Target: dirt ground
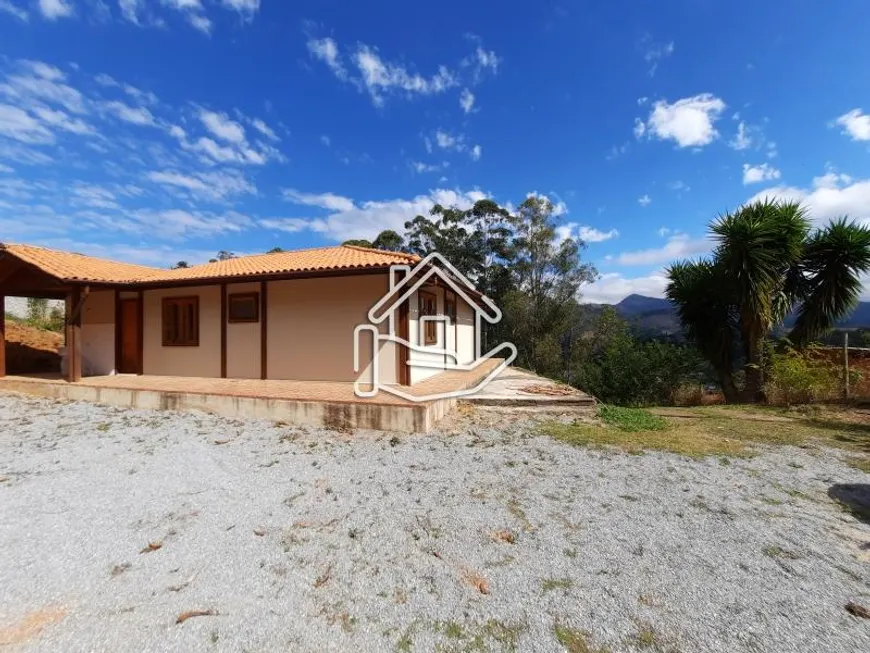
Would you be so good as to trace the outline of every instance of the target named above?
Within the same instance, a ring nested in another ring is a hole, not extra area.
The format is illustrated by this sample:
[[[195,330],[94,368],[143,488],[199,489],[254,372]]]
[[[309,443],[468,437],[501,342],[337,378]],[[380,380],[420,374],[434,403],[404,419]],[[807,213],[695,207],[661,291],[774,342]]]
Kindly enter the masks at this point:
[[[60,371],[60,357],[58,353],[59,348],[63,346],[64,338],[60,333],[35,328],[19,322],[6,320],[6,352],[7,372],[13,374]]]

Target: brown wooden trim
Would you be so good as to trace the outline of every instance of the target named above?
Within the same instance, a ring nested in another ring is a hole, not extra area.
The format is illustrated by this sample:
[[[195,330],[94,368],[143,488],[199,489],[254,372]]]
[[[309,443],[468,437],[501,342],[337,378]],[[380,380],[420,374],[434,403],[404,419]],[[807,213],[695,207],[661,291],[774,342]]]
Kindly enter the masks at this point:
[[[77,287],[71,290],[66,299],[66,329],[65,337],[66,359],[66,380],[71,383],[80,381],[82,377],[81,332],[81,311],[76,309],[82,301],[82,289]]]
[[[245,292],[243,293],[232,293],[228,295],[227,320],[228,323],[256,323],[260,321],[260,311],[259,307],[260,297],[260,292]],[[254,302],[254,317],[250,318],[232,318],[232,304],[234,300],[240,300],[242,299],[252,299]],[[227,284],[223,284],[224,289]]]
[[[109,284],[113,287],[118,287],[122,289],[162,289],[182,287],[193,287],[219,285],[222,283],[237,284],[270,281],[291,280],[315,278],[353,276],[379,274],[388,274],[389,266],[378,267],[344,270],[307,271],[299,272],[284,272],[268,274],[228,276],[219,278],[197,279],[187,279],[175,281],[162,281],[150,283],[144,282],[136,282]]]
[[[138,365],[137,374],[144,375],[144,292],[139,290],[136,297],[137,307],[138,331],[137,353]]]
[[[227,328],[228,308],[227,304],[228,300],[226,283],[222,283],[220,287],[220,311],[221,315],[220,334],[220,356],[221,378],[227,378]]]
[[[422,318],[433,314],[424,311],[424,303],[427,299],[434,300],[435,306],[435,311],[434,315],[438,314],[437,305],[437,294],[431,291],[421,289],[417,291],[418,299],[418,323],[423,323]],[[437,322],[429,322],[425,324],[423,328],[423,342],[418,344],[425,345],[430,345],[437,344]],[[429,334],[429,329],[434,326],[434,337],[430,339]]]
[[[6,342],[5,333],[6,327],[5,322],[5,296],[0,294],[0,307],[2,307],[2,312],[0,312],[0,377],[6,377]]]
[[[114,301],[114,322],[115,344],[114,363],[113,367],[116,372],[120,373],[122,353],[122,308],[120,296],[120,290],[115,289],[113,297]]]
[[[397,345],[397,361],[398,369],[397,380],[400,385],[410,386],[410,383],[409,348],[405,345]],[[398,336],[408,342],[410,329],[409,322],[409,304],[410,300],[406,300],[398,307]]]
[[[267,377],[267,355],[268,349],[267,345],[268,321],[267,314],[268,300],[267,289],[269,284],[265,281],[260,281],[260,288],[261,301],[260,308],[261,312],[260,327],[261,371],[261,379],[265,380]]]

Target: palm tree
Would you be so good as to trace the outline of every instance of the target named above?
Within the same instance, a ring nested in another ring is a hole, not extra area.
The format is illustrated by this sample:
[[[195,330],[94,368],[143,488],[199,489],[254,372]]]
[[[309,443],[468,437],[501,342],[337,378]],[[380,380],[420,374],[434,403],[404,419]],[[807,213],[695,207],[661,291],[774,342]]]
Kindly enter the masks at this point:
[[[796,321],[788,337],[794,347],[802,348],[831,328],[855,307],[861,290],[861,275],[870,270],[870,229],[841,218],[813,231],[806,209],[797,203],[760,201],[742,207],[717,219],[709,226],[716,244],[711,260],[676,262],[669,267],[666,295],[675,306],[687,334],[715,369],[727,401],[755,401],[760,398],[762,386],[762,347],[764,339],[797,308]],[[741,392],[734,381],[735,364],[741,357],[744,361],[745,383]]]

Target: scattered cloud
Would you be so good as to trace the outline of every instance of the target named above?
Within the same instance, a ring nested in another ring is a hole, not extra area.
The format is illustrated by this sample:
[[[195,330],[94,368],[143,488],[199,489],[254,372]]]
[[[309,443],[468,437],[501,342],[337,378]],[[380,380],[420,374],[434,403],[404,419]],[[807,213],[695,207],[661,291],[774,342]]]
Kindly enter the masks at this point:
[[[323,62],[339,80],[352,84],[362,91],[367,93],[375,106],[383,106],[388,95],[402,95],[406,97],[438,95],[459,86],[466,75],[445,65],[438,66],[437,71],[428,76],[420,74],[405,64],[386,60],[381,55],[378,48],[361,43],[348,51],[346,57],[342,55],[341,49],[336,41],[330,37],[308,39],[307,47],[311,56]],[[460,62],[460,69],[471,68],[471,83],[477,83],[484,71],[496,73],[501,59],[492,51],[486,51],[479,44],[474,53]],[[474,103],[474,95],[465,87],[460,97],[460,104],[467,113],[471,111]]]
[[[707,238],[694,239],[685,234],[679,233],[669,237],[667,243],[662,247],[620,253],[615,259],[616,263],[627,266],[648,265],[654,265],[668,262],[708,251],[711,246],[710,242]]]
[[[646,124],[640,119],[636,117],[635,124],[633,130],[634,135],[636,139],[641,139],[646,132]]]
[[[43,17],[49,20],[56,20],[60,18],[71,17],[74,13],[74,8],[69,0],[38,0],[38,7]]]
[[[474,145],[470,151],[470,155],[473,161],[477,161],[481,158],[482,154],[482,147],[479,145]]]
[[[602,231],[596,228],[574,222],[569,222],[556,227],[556,237],[561,241],[570,238],[578,238],[587,243],[597,243],[606,241],[615,238],[619,236],[619,231],[615,229],[611,229],[608,231]]]
[[[856,108],[842,115],[835,120],[834,124],[843,128],[842,133],[849,136],[852,140],[859,141],[870,141],[870,115],[864,113],[860,108]]]
[[[24,143],[50,143],[54,141],[54,135],[46,126],[25,111],[15,106],[0,104],[0,134]]]
[[[261,134],[270,140],[278,143],[281,140],[273,129],[266,124],[262,119],[253,119],[251,123],[254,128]]]
[[[833,219],[845,216],[870,226],[870,179],[855,179],[849,175],[841,174],[829,168],[824,175],[814,178],[810,188],[777,186],[760,191],[746,201],[751,202],[765,199],[802,202],[809,212],[812,219],[818,224],[824,224]]]
[[[327,135],[323,135],[320,137],[320,141],[324,146],[329,147],[331,146],[331,140],[329,136]]]
[[[729,142],[729,146],[738,151],[744,150],[748,148],[752,145],[752,139],[748,133],[746,123],[742,121],[738,123],[738,130],[733,140]]]
[[[618,273],[611,273],[603,274],[594,282],[582,287],[580,293],[580,301],[584,303],[599,303],[616,304],[630,294],[636,294],[653,297],[663,297],[668,280],[663,271],[657,271],[649,275],[640,277],[626,277]]]
[[[743,164],[743,184],[746,185],[779,179],[781,175],[780,171],[766,163],[753,166],[747,164]]]
[[[329,193],[311,194],[293,190],[285,191],[285,196],[295,203],[327,209],[327,215],[315,218],[305,217],[270,218],[258,222],[262,227],[292,233],[303,231],[313,231],[330,240],[339,242],[351,238],[373,238],[384,229],[392,229],[403,232],[405,222],[421,214],[427,214],[433,204],[438,203],[444,206],[457,206],[461,208],[468,208],[488,195],[476,190],[464,192],[456,190],[436,189],[425,195],[419,195],[411,199],[402,199],[356,202],[348,198]]]
[[[412,170],[418,174],[437,172],[449,167],[449,162],[445,161],[440,163],[432,164],[416,161],[412,161],[408,163]]]
[[[652,203],[652,199],[648,196],[650,195],[645,194],[638,199],[638,203],[644,208],[648,206]]]
[[[187,174],[176,171],[167,170],[165,171],[152,171],[146,176],[150,181],[182,191],[186,194],[198,199],[221,200],[234,196],[246,194],[256,194],[256,188],[240,171],[232,170],[201,172]]]
[[[154,125],[154,117],[148,109],[143,107],[133,107],[120,101],[111,101],[103,104],[103,108],[121,120],[135,125],[144,126],[149,126]]]
[[[12,16],[24,22],[29,21],[29,15],[27,11],[14,3],[10,0],[0,0],[0,13],[4,13]]]
[[[677,180],[668,184],[668,188],[680,194],[689,192],[691,189],[691,187],[681,180]]]
[[[235,144],[242,144],[246,142],[245,131],[243,127],[238,123],[229,118],[226,114],[201,109],[199,113],[200,120],[209,132],[222,140]]]
[[[460,96],[460,105],[465,113],[467,114],[472,112],[474,107],[475,101],[475,96],[468,88],[464,88]]]
[[[646,134],[653,136],[660,140],[674,140],[679,148],[694,147],[701,147],[709,144],[719,136],[719,132],[715,129],[714,124],[720,117],[726,106],[722,100],[708,93],[704,93],[691,97],[680,99],[671,104],[664,100],[655,102],[646,124],[638,119],[635,123],[635,134],[638,138]]]
[[[469,146],[465,134],[454,134],[450,132],[439,129],[434,134],[434,144],[439,148],[450,151],[459,152],[467,152],[470,157],[473,161],[478,161],[482,155],[482,146],[478,145]],[[428,153],[432,153],[432,142],[428,137],[424,136],[424,143]]]
[[[646,34],[641,40],[640,47],[642,49],[644,59],[649,67],[648,72],[650,77],[654,76],[660,63],[672,55],[674,51],[675,45],[673,41],[666,43],[655,43],[650,35]]]

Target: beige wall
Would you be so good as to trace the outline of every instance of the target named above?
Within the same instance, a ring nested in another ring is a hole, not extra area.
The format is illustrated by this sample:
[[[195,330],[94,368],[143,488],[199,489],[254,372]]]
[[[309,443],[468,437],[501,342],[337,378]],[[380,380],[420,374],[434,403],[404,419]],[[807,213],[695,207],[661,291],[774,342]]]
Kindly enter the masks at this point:
[[[206,377],[221,377],[220,306],[220,285],[152,290],[144,291],[144,373],[155,375]],[[162,298],[174,296],[199,296],[199,347],[162,347]]]
[[[469,364],[475,360],[475,323],[476,313],[474,308],[458,297],[457,302],[457,326],[456,328],[458,340],[456,350],[459,356],[459,362],[463,364]]]
[[[357,378],[370,379],[371,337],[363,335],[360,346],[362,371],[356,375],[353,370],[354,328],[360,324],[368,324],[367,312],[388,290],[387,274],[372,274],[269,282],[268,291],[267,376],[271,379],[303,379],[333,381],[352,381]],[[383,383],[395,383],[396,361],[393,346],[384,345],[380,353],[380,378]]]
[[[260,341],[261,325],[259,321],[248,323],[227,323],[227,377],[257,379],[261,378],[261,354]],[[260,282],[239,284],[228,284],[226,294],[260,292]],[[262,316],[262,297],[260,297],[260,304]]]
[[[115,312],[114,291],[95,291],[89,293],[82,308],[82,364],[83,374],[87,376],[112,374],[115,370]]]

